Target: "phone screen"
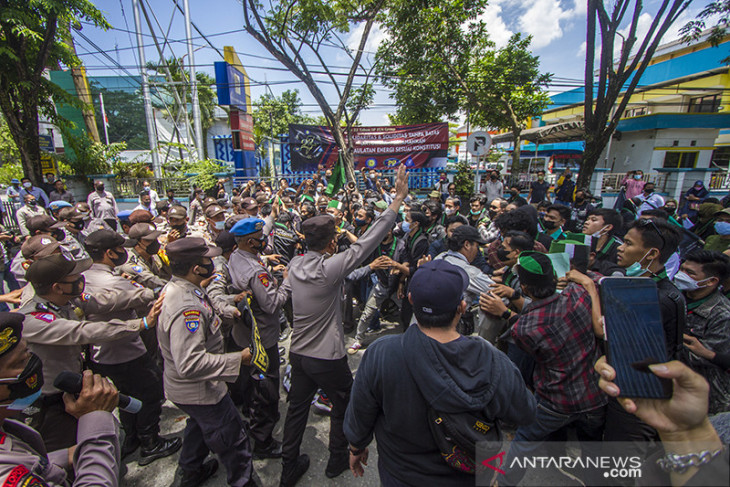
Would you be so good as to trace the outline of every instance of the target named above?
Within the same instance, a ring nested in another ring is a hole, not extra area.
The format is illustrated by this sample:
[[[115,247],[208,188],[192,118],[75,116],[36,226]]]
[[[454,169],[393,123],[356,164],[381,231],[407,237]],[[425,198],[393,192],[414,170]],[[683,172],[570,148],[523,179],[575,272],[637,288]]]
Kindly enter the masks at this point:
[[[635,278],[607,277],[600,280],[600,295],[605,324],[605,330],[607,345],[607,361],[616,371],[615,381],[621,392],[621,397],[644,398],[670,398],[672,392],[671,381],[659,378],[650,371],[648,365],[668,361],[656,284],[649,278]]]

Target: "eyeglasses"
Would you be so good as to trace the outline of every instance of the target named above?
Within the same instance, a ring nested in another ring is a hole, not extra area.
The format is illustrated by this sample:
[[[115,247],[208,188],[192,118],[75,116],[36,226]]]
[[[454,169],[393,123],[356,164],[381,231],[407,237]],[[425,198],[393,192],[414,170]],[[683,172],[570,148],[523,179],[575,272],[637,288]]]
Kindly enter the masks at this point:
[[[645,227],[649,226],[654,229],[662,241],[662,246],[660,250],[663,250],[666,246],[666,241],[661,231],[656,224],[653,219],[649,218],[641,218],[637,220],[637,225],[641,227]]]

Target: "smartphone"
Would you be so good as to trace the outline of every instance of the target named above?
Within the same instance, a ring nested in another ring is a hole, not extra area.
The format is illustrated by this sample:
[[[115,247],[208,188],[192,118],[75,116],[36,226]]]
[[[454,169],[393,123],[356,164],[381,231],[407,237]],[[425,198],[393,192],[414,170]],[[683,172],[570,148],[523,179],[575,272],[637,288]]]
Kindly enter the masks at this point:
[[[662,379],[653,374],[648,366],[652,364],[668,362],[668,357],[656,284],[649,278],[604,277],[599,281],[601,303],[604,319],[607,361],[616,371],[615,381],[621,392],[621,397],[666,399],[672,396],[672,380]]]

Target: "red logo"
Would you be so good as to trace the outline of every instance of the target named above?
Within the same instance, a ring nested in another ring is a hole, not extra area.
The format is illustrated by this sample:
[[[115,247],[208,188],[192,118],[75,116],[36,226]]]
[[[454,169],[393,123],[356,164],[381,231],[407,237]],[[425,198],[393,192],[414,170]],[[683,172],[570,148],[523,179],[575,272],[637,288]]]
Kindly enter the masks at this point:
[[[491,469],[501,474],[505,474],[506,473],[498,467],[502,466],[504,459],[505,452],[504,451],[498,454],[497,454],[486,460],[482,461],[482,465]],[[495,466],[489,463],[496,459],[499,459],[499,465]]]

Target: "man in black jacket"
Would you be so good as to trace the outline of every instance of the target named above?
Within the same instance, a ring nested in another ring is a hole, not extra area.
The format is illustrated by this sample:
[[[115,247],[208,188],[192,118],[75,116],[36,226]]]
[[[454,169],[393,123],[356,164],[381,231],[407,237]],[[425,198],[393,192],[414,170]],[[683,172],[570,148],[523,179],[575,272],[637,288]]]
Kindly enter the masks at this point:
[[[536,401],[524,384],[519,372],[506,356],[480,337],[460,335],[455,328],[468,304],[461,297],[470,280],[463,270],[443,260],[437,260],[421,265],[412,277],[408,298],[412,304],[417,324],[408,328],[404,335],[392,335],[379,339],[367,349],[359,366],[345,418],[344,431],[350,445],[350,468],[356,476],[362,475],[368,452],[367,446],[376,435],[379,457],[378,471],[383,485],[401,485],[474,486],[474,476],[456,472],[444,461],[428,427],[428,406],[437,411],[458,412],[477,412],[492,420],[501,420],[517,424],[528,424],[535,418]]]

